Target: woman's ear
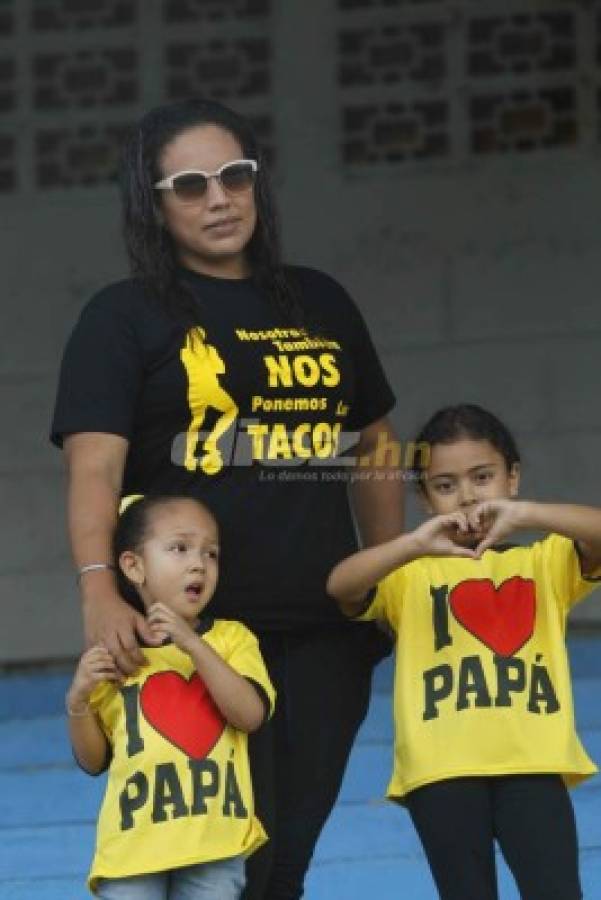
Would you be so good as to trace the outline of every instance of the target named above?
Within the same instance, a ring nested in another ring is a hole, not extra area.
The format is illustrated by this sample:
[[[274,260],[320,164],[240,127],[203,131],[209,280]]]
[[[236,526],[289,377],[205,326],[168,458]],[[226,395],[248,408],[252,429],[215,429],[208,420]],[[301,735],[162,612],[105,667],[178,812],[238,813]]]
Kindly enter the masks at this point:
[[[519,462],[514,462],[509,473],[509,485],[510,497],[513,498],[517,497],[519,491],[520,477],[521,471]]]
[[[139,587],[143,586],[145,582],[145,572],[143,560],[138,554],[130,550],[126,550],[120,554],[118,562],[120,568],[125,577],[133,584]]]

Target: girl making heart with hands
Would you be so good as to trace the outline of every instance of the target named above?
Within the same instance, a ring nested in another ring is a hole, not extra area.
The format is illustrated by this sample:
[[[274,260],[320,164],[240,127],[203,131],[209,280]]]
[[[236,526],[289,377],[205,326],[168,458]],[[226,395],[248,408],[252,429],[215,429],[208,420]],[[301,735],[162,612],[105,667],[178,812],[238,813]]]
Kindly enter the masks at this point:
[[[517,501],[520,457],[512,435],[496,417],[477,406],[466,405],[442,409],[429,420],[415,444],[428,450],[416,467],[420,492],[432,517],[414,531],[346,558],[331,572],[327,588],[345,614],[354,618],[385,621],[395,631],[397,648],[394,692],[395,752],[388,797],[406,805],[421,841],[442,900],[498,900],[494,847],[496,840],[515,878],[523,900],[580,900],[576,826],[567,788],[597,772],[576,735],[565,636],[566,618],[572,606],[590,593],[601,580],[601,510],[575,505]],[[527,546],[502,543],[519,529],[546,532],[545,538]]]
[[[267,839],[254,813],[246,735],[257,729],[273,709],[274,694],[254,635],[240,622],[208,619],[203,613],[216,588],[218,575],[218,529],[212,514],[196,499],[176,497],[146,497],[130,503],[121,515],[115,536],[114,552],[122,594],[139,612],[145,612],[156,646],[143,648],[148,663],[134,675],[123,679],[107,649],[97,644],[82,655],[67,696],[70,736],[77,762],[90,774],[100,773],[110,762],[108,784],[98,822],[96,851],[89,878],[90,889],[104,900],[210,900],[237,900],[244,886],[244,858]]]

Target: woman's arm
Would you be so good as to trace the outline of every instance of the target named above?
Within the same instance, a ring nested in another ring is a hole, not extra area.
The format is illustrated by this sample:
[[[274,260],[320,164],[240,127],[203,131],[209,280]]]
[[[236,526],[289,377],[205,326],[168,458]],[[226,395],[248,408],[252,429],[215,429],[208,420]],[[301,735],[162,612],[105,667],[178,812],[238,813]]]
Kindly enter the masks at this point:
[[[238,673],[200,636],[179,616],[172,610],[160,603],[156,603],[149,609],[148,622],[160,634],[168,634],[176,645],[191,658],[197,671],[220,711],[229,724],[242,731],[249,733],[255,731],[262,723],[265,717],[265,709],[263,701],[255,687],[243,676]]]
[[[89,705],[89,699],[94,687],[102,681],[110,680],[115,681],[120,677],[112,657],[103,646],[93,646],[82,655],[66,698],[66,703],[69,726],[69,734],[75,757],[82,768],[90,774],[97,774],[104,770],[108,748],[108,742],[97,717]]]
[[[601,565],[601,509],[571,504],[556,504],[514,500],[490,500],[477,505],[468,517],[475,528],[486,527],[486,536],[477,549],[478,555],[516,530],[537,530],[556,533],[573,540],[577,543],[580,552],[583,575],[597,571]]]
[[[68,435],[63,442],[68,476],[68,525],[73,556],[77,570],[86,565],[96,563],[112,564],[112,537],[118,513],[118,505],[128,445],[128,441],[118,435],[91,432]],[[118,593],[114,573],[109,570],[96,570],[83,574],[80,585],[86,644],[103,644],[111,654],[122,674],[132,674],[146,661],[138,645],[138,634],[147,642],[154,643],[144,617],[127,604]]]
[[[356,450],[356,464],[351,470],[351,500],[363,546],[370,547],[390,540],[402,532],[404,523],[404,489],[401,465],[401,446],[388,418],[384,417],[363,429]]]

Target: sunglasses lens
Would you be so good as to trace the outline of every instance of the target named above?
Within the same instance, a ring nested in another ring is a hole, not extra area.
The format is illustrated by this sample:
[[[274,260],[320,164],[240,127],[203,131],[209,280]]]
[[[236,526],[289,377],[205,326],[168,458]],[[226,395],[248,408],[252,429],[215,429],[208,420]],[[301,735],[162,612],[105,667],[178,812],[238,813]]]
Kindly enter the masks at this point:
[[[197,200],[205,195],[207,188],[207,180],[205,176],[199,173],[182,174],[173,180],[173,189],[177,197],[185,201]]]
[[[255,177],[255,173],[251,164],[244,162],[230,164],[224,167],[221,172],[220,179],[223,186],[226,190],[233,193],[246,191],[253,185]]]

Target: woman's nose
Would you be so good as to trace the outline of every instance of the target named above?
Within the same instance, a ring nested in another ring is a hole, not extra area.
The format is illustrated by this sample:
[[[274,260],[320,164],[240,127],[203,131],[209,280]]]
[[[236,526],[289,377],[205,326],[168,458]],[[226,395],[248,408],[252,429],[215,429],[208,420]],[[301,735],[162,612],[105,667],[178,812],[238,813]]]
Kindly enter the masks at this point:
[[[229,204],[229,197],[217,176],[213,176],[208,179],[206,195],[206,203],[209,209],[220,208]]]

